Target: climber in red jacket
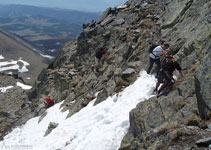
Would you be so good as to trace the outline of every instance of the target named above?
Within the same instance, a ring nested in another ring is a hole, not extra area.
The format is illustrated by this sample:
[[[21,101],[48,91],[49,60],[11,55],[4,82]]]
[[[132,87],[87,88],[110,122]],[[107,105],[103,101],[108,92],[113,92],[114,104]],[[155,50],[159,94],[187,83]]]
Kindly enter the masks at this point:
[[[45,100],[45,106],[48,108],[54,105],[54,100],[52,99],[50,93],[47,98]]]

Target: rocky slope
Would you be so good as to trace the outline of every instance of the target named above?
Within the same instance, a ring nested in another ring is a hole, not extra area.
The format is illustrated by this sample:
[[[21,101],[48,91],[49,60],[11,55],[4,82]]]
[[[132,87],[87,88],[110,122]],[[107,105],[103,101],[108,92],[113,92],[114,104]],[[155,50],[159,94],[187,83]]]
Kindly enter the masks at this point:
[[[47,66],[47,64],[42,56],[39,55],[40,51],[36,49],[31,45],[24,40],[17,36],[1,28],[0,29],[0,41],[1,39],[0,46],[0,55],[4,55],[3,56],[5,59],[5,61],[18,60],[20,58],[25,61],[29,63],[28,69],[31,70],[23,74],[20,73],[19,75],[22,76],[27,82],[26,78],[29,77],[32,79],[27,81],[29,82],[27,83],[33,84],[37,77],[40,73],[42,69],[42,68]]]
[[[122,143],[121,150],[150,149],[173,149],[177,150],[192,149],[207,149],[209,144],[211,144],[210,138],[211,134],[210,130],[206,130],[210,124],[210,110],[211,106],[210,95],[210,80],[210,69],[210,49],[211,45],[210,40],[211,36],[210,31],[210,9],[211,5],[210,1],[196,1],[192,0],[178,1],[164,1],[162,15],[156,24],[160,24],[161,32],[161,36],[172,45],[170,54],[171,53],[177,56],[178,60],[177,60],[185,70],[186,74],[185,80],[176,84],[168,95],[158,98],[152,98],[145,102],[141,103],[134,109],[130,112],[130,130],[123,140]],[[156,6],[154,3],[151,7]]]
[[[23,82],[19,79],[15,79],[14,76],[8,76],[7,74],[1,73],[0,74],[0,83],[1,87],[7,87],[8,85],[13,86],[14,86],[13,88],[9,89],[4,93],[0,92],[0,137],[2,137],[6,131],[8,131],[13,125],[21,116],[21,114],[18,114],[18,112],[21,108],[26,98],[26,90],[25,90],[20,87],[15,87],[17,81],[19,82]]]
[[[13,34],[8,32],[0,27],[0,56],[1,54],[0,62],[0,138],[4,132],[11,128],[11,127],[22,115],[17,113],[21,108],[26,99],[27,94],[25,89],[23,89],[19,86],[17,86],[17,82],[27,84],[32,86],[35,81],[40,73],[43,67],[46,67],[47,65],[44,59],[39,55],[38,51],[34,51],[34,49],[32,46],[22,39]],[[3,89],[10,86],[14,86],[5,92],[1,89]],[[24,64],[27,63],[27,65]]]
[[[63,111],[69,110],[69,117],[87,105],[91,100],[95,98],[94,93],[99,92],[97,98],[96,105],[104,100],[109,96],[121,90],[135,81],[140,70],[146,69],[148,62],[148,48],[152,42],[160,42],[161,39],[167,41],[171,46],[169,53],[176,55],[178,61],[184,69],[186,75],[185,79],[178,82],[174,85],[171,92],[166,96],[162,96],[158,99],[154,97],[137,105],[137,107],[130,112],[130,128],[121,145],[120,150],[157,149],[206,149],[210,143],[209,137],[211,136],[210,125],[210,110],[211,106],[210,101],[210,69],[210,17],[211,3],[207,0],[198,1],[194,0],[173,1],[174,0],[131,0],[116,8],[108,8],[97,20],[85,25],[83,31],[78,38],[76,42],[69,42],[64,45],[58,57],[47,69],[43,70],[39,77],[37,82],[27,97],[33,103],[23,105],[22,109],[18,111],[23,117],[17,121],[15,125],[19,125],[34,116],[41,115],[44,117],[43,101],[48,93],[52,94],[57,103],[64,100],[63,106]],[[105,59],[103,67],[99,73],[92,71],[91,67],[94,63],[94,59],[95,51],[101,47],[107,47],[110,53],[113,57],[109,59]]]

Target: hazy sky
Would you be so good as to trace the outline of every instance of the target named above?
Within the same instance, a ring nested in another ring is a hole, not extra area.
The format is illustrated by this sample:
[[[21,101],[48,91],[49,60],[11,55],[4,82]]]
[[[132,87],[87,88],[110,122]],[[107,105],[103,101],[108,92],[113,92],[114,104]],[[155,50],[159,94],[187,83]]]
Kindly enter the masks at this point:
[[[107,8],[109,7],[113,7],[118,5],[128,0],[0,0],[0,4],[21,4],[37,6],[49,7],[64,8],[77,10],[88,11],[103,11]]]

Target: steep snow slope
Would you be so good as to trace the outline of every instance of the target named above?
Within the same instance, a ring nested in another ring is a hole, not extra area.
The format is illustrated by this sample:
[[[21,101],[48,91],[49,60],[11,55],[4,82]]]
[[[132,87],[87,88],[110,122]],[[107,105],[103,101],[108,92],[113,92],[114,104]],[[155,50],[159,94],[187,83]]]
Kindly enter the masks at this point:
[[[71,117],[67,119],[66,118],[68,111],[61,113],[60,108],[61,102],[52,107],[47,110],[47,114],[42,121],[38,123],[40,117],[33,118],[21,127],[17,127],[0,142],[0,147],[3,149],[12,148],[16,149],[24,147],[27,147],[31,149],[48,150],[60,149],[69,150],[115,150],[119,148],[121,141],[123,137],[126,133],[129,127],[129,111],[134,108],[136,104],[149,98],[151,94],[156,81],[154,77],[147,75],[145,71],[141,71],[138,78],[133,84],[126,88],[121,92],[112,96],[107,98],[107,100],[93,107],[94,100],[86,107]],[[58,123],[58,127],[45,137],[44,136],[50,122]]]

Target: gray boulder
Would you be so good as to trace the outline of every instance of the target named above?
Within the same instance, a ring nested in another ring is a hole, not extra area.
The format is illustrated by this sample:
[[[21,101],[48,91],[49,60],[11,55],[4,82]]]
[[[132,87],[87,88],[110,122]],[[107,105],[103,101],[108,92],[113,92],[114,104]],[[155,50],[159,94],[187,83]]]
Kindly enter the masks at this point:
[[[114,20],[115,17],[111,14],[107,16],[100,24],[102,26],[104,26],[110,23]]]
[[[51,133],[53,129],[55,129],[58,125],[58,123],[52,122],[50,122],[47,130],[46,131],[44,136],[46,136]]]
[[[104,89],[98,94],[97,99],[94,104],[95,105],[96,105],[103,101],[108,97],[107,91],[108,90]]]
[[[205,147],[208,147],[211,143],[211,137],[206,138],[202,139],[201,139],[196,142],[197,145],[203,147],[201,146]]]
[[[130,75],[134,73],[135,73],[135,69],[131,68],[129,68],[125,69],[122,73],[122,75]]]
[[[211,55],[209,52],[204,58],[200,66],[196,72],[195,77],[195,86],[197,98],[199,112],[201,117],[204,119],[206,119],[210,118],[211,108],[211,99],[210,101],[211,95],[211,60]]]
[[[118,19],[114,21],[113,22],[111,25],[116,26],[123,24],[125,21],[123,18],[119,18],[121,19]]]
[[[107,11],[104,11],[104,12],[99,18],[96,23],[98,24],[102,22],[110,13],[111,12],[111,8],[110,7],[105,10]]]

